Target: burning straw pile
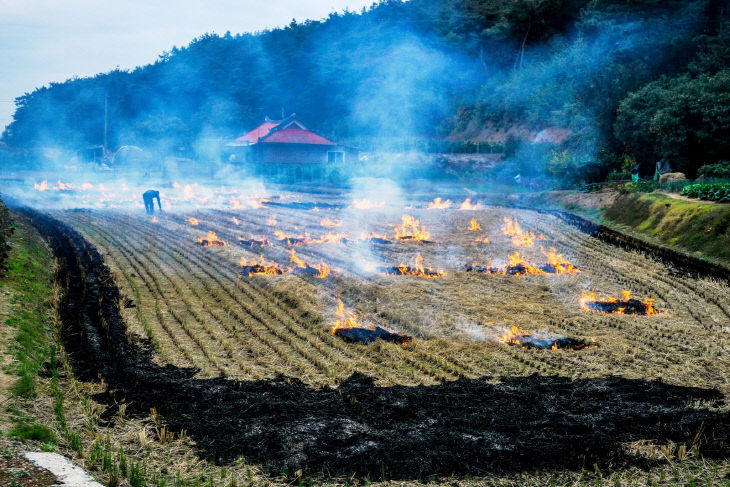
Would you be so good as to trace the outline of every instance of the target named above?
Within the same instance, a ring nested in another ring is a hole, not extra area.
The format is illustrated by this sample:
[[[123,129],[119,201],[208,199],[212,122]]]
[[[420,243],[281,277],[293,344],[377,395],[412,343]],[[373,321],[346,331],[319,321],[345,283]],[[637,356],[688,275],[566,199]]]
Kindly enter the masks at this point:
[[[245,258],[241,257],[239,264],[241,268],[241,272],[243,276],[248,277],[256,275],[280,275],[288,272],[288,269],[281,268],[274,262],[267,262],[262,254],[259,260],[254,259],[249,262]]]
[[[529,262],[516,251],[512,254],[508,256],[508,264],[503,267],[468,265],[463,269],[467,272],[472,272],[492,274],[513,275],[538,274],[575,274],[581,271],[553,248],[550,248],[547,253],[541,246],[541,252],[549,259],[547,263],[534,264]]]
[[[338,305],[335,314],[337,318],[334,325],[331,330],[333,334],[340,337],[346,342],[355,343],[369,344],[379,339],[385,341],[398,344],[405,346],[412,341],[412,337],[396,333],[390,332],[378,326],[365,326],[358,321],[354,313],[350,311],[345,311],[343,301],[338,298]]]
[[[430,238],[430,233],[426,231],[425,226],[420,225],[420,221],[409,215],[402,215],[402,224],[395,227],[395,234],[396,240],[403,241],[415,241],[421,243],[435,243]]]
[[[631,297],[631,291],[624,290],[621,299],[613,297],[609,297],[597,299],[595,292],[589,292],[583,291],[582,295],[581,304],[583,309],[606,313],[617,314],[653,315],[659,313],[653,306],[654,298],[647,298],[642,301]]]
[[[224,246],[228,246],[228,243],[221,241],[215,232],[210,229],[206,237],[198,237],[197,242],[201,247]]]
[[[589,343],[584,340],[562,337],[555,339],[543,339],[534,337],[528,332],[517,326],[512,325],[510,329],[503,329],[504,334],[498,338],[499,340],[509,345],[515,345],[527,348],[535,348],[553,350],[582,350],[589,347]],[[590,345],[595,345],[595,343],[590,343]]]
[[[379,267],[375,270],[389,275],[414,276],[428,278],[438,278],[446,276],[446,273],[441,269],[437,270],[430,267],[424,267],[423,262],[423,257],[419,254],[415,257],[413,265],[409,265],[401,263],[396,266],[384,267]]]

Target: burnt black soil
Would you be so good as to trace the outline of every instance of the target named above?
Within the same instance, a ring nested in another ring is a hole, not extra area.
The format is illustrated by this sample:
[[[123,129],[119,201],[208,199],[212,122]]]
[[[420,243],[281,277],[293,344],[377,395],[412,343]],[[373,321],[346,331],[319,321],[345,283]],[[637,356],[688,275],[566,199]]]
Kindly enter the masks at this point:
[[[78,373],[90,380],[102,376],[111,390],[96,399],[108,405],[104,417],[113,422],[119,402],[128,402],[127,414],[146,416],[154,406],[172,431],[186,430],[201,454],[225,463],[244,455],[248,461],[270,465],[271,470],[302,468],[310,474],[338,475],[351,473],[396,479],[423,478],[432,475],[458,475],[530,470],[591,467],[612,468],[628,465],[647,465],[642,459],[625,454],[617,443],[647,439],[688,443],[701,430],[701,453],[708,457],[727,457],[730,440],[730,415],[691,405],[701,400],[722,404],[722,395],[716,390],[674,386],[657,381],[631,380],[618,377],[574,380],[545,376],[507,377],[494,384],[488,378],[466,379],[429,386],[376,387],[371,378],[356,373],[335,388],[314,389],[293,378],[240,382],[220,378],[196,379],[193,370],[153,365],[147,345],[129,342],[119,312],[120,294],[99,253],[75,231],[42,214],[30,213],[52,246],[60,262],[58,279],[64,290],[61,306],[65,341]]]

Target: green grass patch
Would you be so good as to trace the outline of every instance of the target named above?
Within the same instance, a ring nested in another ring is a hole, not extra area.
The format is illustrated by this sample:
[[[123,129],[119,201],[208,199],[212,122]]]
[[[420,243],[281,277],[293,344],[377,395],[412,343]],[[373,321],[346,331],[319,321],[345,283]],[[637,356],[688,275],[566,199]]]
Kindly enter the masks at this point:
[[[52,298],[52,257],[50,252],[36,233],[27,224],[19,224],[10,242],[12,246],[6,265],[7,271],[0,284],[11,293],[10,310],[4,324],[13,328],[15,332],[14,340],[9,344],[10,351],[15,358],[17,379],[11,390],[16,395],[24,397],[32,397],[36,394],[35,379],[44,362],[48,359],[53,337],[54,328]]]
[[[631,194],[618,197],[613,205],[604,210],[603,217],[611,223],[627,227],[631,230],[650,236],[662,243],[677,247],[686,251],[695,252],[730,265],[730,205],[717,205],[680,200],[659,194]]]
[[[45,443],[56,443],[57,441],[56,435],[47,427],[40,424],[34,423],[32,424],[20,424],[16,426],[9,431],[8,436],[22,440],[22,441],[33,440],[39,441]]]

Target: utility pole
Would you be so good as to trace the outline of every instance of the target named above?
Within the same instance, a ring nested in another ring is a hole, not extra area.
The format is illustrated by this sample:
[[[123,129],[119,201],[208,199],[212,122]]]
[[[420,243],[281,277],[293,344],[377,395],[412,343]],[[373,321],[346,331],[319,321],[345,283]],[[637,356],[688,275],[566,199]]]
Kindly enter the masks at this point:
[[[103,153],[102,158],[105,158],[108,153],[108,92],[105,92],[104,109],[104,123],[103,146]]]

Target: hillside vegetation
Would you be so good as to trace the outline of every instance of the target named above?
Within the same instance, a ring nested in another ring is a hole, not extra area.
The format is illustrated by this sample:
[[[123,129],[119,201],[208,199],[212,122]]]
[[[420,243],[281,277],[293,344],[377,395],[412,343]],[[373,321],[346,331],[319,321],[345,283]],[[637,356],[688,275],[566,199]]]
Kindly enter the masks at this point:
[[[604,179],[612,170],[620,174],[639,161],[645,174],[659,157],[668,157],[676,169],[694,177],[699,166],[730,159],[730,32],[727,0],[414,0],[382,2],[360,12],[333,13],[322,21],[295,21],[283,28],[243,34],[205,34],[185,46],[161,54],[157,62],[128,71],[121,70],[44,86],[18,98],[15,116],[2,138],[13,149],[48,146],[77,150],[102,143],[105,96],[109,104],[109,139],[111,147],[132,144],[151,150],[210,156],[208,140],[224,140],[255,126],[266,115],[294,112],[315,130],[367,149],[386,147],[392,140],[422,140],[416,147],[429,148],[428,141],[480,142],[479,150],[503,152],[508,162],[503,169],[508,175],[549,176],[566,184]],[[567,137],[534,143],[534,134],[548,127],[559,127]]]
[[[618,224],[628,230],[642,233],[663,243],[692,252],[698,252],[708,257],[721,260],[726,265],[730,264],[730,206],[678,200],[661,194],[631,194],[618,197],[613,204],[605,209],[604,216],[609,222]]]

